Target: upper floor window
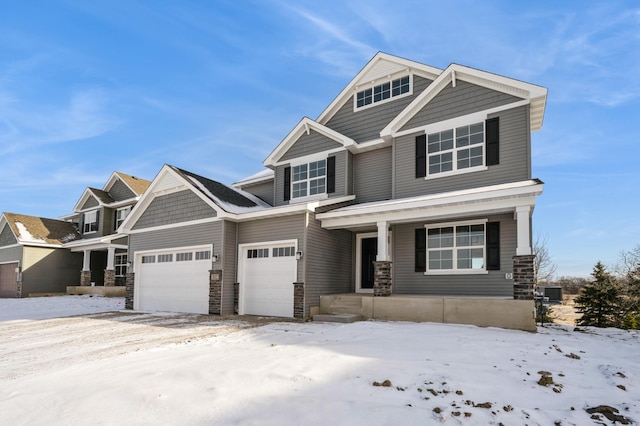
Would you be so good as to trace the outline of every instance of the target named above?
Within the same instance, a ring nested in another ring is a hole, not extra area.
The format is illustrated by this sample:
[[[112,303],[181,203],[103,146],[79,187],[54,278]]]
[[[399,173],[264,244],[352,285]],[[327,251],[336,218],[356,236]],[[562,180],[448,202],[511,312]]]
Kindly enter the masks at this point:
[[[484,270],[485,266],[485,224],[471,224],[465,225],[447,226],[427,229],[427,271],[475,271]]]
[[[127,207],[120,208],[116,210],[115,225],[115,229],[117,230],[123,222],[130,212],[132,207],[131,206],[127,206]]]
[[[292,198],[296,198],[316,195],[321,194],[326,192],[326,160],[322,160],[308,163],[292,167],[292,176],[291,180],[292,184]]]
[[[98,228],[98,217],[99,215],[97,210],[84,213],[83,229],[83,233],[87,234],[97,232]]]
[[[428,175],[433,175],[484,166],[484,122],[477,123],[435,133],[428,134],[427,139]]]
[[[393,80],[390,82],[383,83],[358,92],[356,96],[356,109],[363,107],[405,94],[410,93],[410,76],[406,76]]]

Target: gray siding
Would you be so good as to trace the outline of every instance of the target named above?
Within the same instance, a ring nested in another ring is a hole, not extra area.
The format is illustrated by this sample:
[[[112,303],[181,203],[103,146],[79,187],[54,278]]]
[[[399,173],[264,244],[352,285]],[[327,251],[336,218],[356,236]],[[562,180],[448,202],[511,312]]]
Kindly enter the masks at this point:
[[[384,200],[392,198],[392,148],[388,147],[355,155],[353,160],[354,174],[354,189],[357,203],[361,203]]]
[[[346,195],[354,195],[354,156],[351,152],[347,151],[346,153],[347,157],[347,162],[346,185]]]
[[[500,148],[500,164],[491,166],[486,170],[433,179],[415,178],[415,138],[418,133],[397,138],[395,142],[395,198],[402,198],[485,186],[526,180],[531,178],[530,156],[530,134],[528,130],[528,106],[522,106],[491,115],[490,117],[499,116]]]
[[[190,190],[187,190],[161,196],[155,198],[146,209],[132,229],[140,229],[164,225],[173,224],[190,221],[214,217],[216,216],[216,211]]]
[[[305,316],[309,315],[311,307],[320,305],[320,295],[340,293],[347,293],[353,291],[352,256],[353,251],[352,246],[353,237],[351,232],[344,230],[330,230],[322,229],[319,221],[311,216],[307,230],[307,239],[304,259],[306,263],[305,292]]]
[[[222,304],[222,314],[234,314],[234,284],[237,280],[236,276],[237,266],[237,244],[236,240],[237,230],[237,223],[225,221],[223,223],[222,256],[221,263],[223,270],[223,281]]]
[[[298,248],[304,247],[305,227],[305,222],[306,214],[280,217],[238,223],[238,237],[237,244],[254,243],[273,241],[294,239],[298,241]],[[298,275],[298,281],[302,281],[304,274],[303,261],[298,261],[297,273]],[[306,249],[302,248],[303,252]]]
[[[15,261],[20,262],[22,261],[23,250],[23,246],[19,245],[21,246],[16,246],[8,248],[4,248],[0,249],[0,263],[6,263]]]
[[[0,234],[0,247],[5,246],[12,245],[17,243],[17,241],[12,231],[11,230],[9,225],[7,224],[4,228]]]
[[[501,271],[488,271],[488,274],[468,275],[426,275],[421,272],[414,272],[415,246],[415,237],[414,230],[423,227],[425,223],[418,223],[398,225],[393,226],[393,293],[398,294],[411,294],[432,295],[513,297],[513,280],[505,280],[505,273],[513,271],[513,263],[512,259],[516,252],[516,223],[511,215],[499,215],[486,218],[490,221],[500,221],[500,239]]]
[[[27,297],[31,293],[66,293],[66,286],[76,286],[80,284],[80,272],[82,268],[82,261],[83,257],[82,253],[73,253],[65,249],[58,249],[35,247],[24,247],[22,266],[22,292],[21,297]]]
[[[327,195],[331,198],[332,197],[338,197],[348,195],[346,192],[347,168],[347,150],[340,152],[335,154],[336,159],[335,192]]]
[[[290,165],[286,164],[282,165],[276,167],[274,181],[274,191],[275,197],[274,202],[274,206],[288,205],[290,201],[284,201],[284,169]]]
[[[82,234],[84,239],[90,239],[97,238],[114,233],[114,214],[113,209],[103,207],[95,210],[99,211],[98,224],[98,228],[96,232],[84,234],[84,213],[80,213],[80,219],[79,228]]]
[[[86,202],[84,204],[81,208],[81,210],[89,209],[95,207],[96,207],[100,204],[99,203],[95,197],[91,195],[90,195]]]
[[[285,161],[296,158],[342,147],[343,145],[313,130],[311,130],[309,135],[305,132],[280,159],[280,161]]]
[[[184,247],[210,244],[214,244],[214,253],[221,255],[223,223],[222,221],[214,221],[216,222],[198,224],[185,226],[177,226],[173,228],[130,234],[129,239],[129,256],[133,261],[136,251],[168,249],[176,247]]]
[[[380,131],[390,122],[430,84],[431,80],[425,79],[418,76],[414,76],[414,86],[412,95],[377,105],[355,112],[354,109],[353,97],[349,98],[336,114],[326,123],[326,126],[351,138],[359,143],[379,138]]]
[[[128,187],[128,186],[118,179],[115,182],[109,191],[109,194],[113,200],[116,202],[134,198],[137,196]]]
[[[472,113],[522,100],[516,97],[462,81],[458,81],[455,88],[450,84],[447,86],[406,124],[401,130],[410,129]]]
[[[271,205],[273,205],[274,199],[274,179],[269,181],[255,184],[242,187],[241,189],[260,198]]]

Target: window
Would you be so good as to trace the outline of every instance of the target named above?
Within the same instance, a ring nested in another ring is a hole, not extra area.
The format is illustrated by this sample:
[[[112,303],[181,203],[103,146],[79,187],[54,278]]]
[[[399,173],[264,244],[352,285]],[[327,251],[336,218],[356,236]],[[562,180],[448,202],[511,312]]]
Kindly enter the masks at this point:
[[[326,161],[325,159],[292,167],[292,197],[296,198],[316,195],[326,193]]]
[[[294,256],[295,254],[295,247],[279,247],[277,248],[273,248],[272,252],[272,256],[275,257],[287,257]]]
[[[269,257],[269,249],[265,248],[261,249],[249,249],[247,254],[247,258],[265,258]]]
[[[461,170],[484,166],[484,122],[472,124],[427,135],[428,171],[428,175],[433,175]]]
[[[154,255],[145,255],[147,256],[142,256],[142,262],[143,264],[150,263],[155,263],[156,261],[156,256]]]
[[[405,76],[398,79],[375,86],[358,92],[356,96],[356,108],[361,108],[369,105],[387,100],[410,92],[410,76]]]
[[[193,252],[184,252],[182,253],[176,253],[176,262],[185,261],[189,261],[193,260]]]
[[[131,210],[131,206],[126,206],[128,207],[121,208],[116,210],[115,227],[116,231],[128,215],[129,214]]]
[[[162,254],[157,256],[158,263],[165,263],[172,262],[173,260],[173,254]]]
[[[98,228],[98,211],[97,210],[84,213],[84,223],[83,230],[84,234],[97,232]]]
[[[469,224],[427,229],[427,271],[462,271],[485,270],[485,224]]]
[[[198,251],[195,253],[196,257],[196,260],[206,260],[211,259],[211,253],[208,249],[207,251]]]
[[[115,260],[114,264],[115,268],[115,273],[116,277],[124,277],[127,271],[127,254],[116,254],[115,256]],[[143,259],[143,263],[145,263],[144,260],[144,256]]]

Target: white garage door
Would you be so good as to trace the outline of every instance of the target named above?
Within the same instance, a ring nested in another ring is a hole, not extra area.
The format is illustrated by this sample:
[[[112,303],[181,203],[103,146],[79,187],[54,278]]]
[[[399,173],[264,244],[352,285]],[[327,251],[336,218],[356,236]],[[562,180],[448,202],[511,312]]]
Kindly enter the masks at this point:
[[[242,247],[240,251],[241,260],[239,264],[241,268],[240,295],[241,300],[240,313],[244,314],[285,317],[293,317],[293,284],[296,280],[297,275],[296,271],[297,263],[295,256],[295,241],[289,241],[255,246]]]
[[[136,286],[134,294],[137,302],[136,309],[141,310],[209,314],[209,271],[211,267],[211,248],[201,248],[176,249],[169,251],[136,253]]]

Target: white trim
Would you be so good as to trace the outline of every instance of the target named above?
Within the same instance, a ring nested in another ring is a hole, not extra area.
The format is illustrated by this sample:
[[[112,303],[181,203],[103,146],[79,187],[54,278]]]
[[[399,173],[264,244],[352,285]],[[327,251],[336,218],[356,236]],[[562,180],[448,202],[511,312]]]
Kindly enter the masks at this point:
[[[413,95],[414,83],[414,75],[407,69],[403,70],[400,70],[392,74],[359,86],[354,86],[353,107],[353,112],[355,113],[361,111],[396,100]],[[409,76],[409,91],[395,96],[392,95],[393,89],[393,81]],[[388,98],[378,101],[374,101],[375,93],[373,92],[373,88],[388,82],[390,85],[390,94]],[[372,90],[372,103],[364,105],[360,107],[357,106],[357,95],[361,92],[370,89]]]
[[[0,265],[3,265],[17,263],[19,268],[20,266],[20,260],[15,260],[11,261],[4,261],[0,262]]]
[[[465,221],[446,222],[425,224],[426,233],[425,256],[425,264],[426,270],[423,275],[468,275],[489,274],[486,265],[487,261],[486,244],[487,237],[486,235],[488,218]],[[482,268],[461,269],[457,268],[457,253],[458,247],[456,243],[457,235],[456,227],[461,226],[470,226],[483,224],[483,242],[482,246],[462,246],[459,248],[482,248],[483,254],[483,264]],[[451,249],[452,253],[452,269],[441,269],[429,270],[429,248],[428,244],[429,240],[428,233],[429,229],[438,229],[448,227],[454,228],[453,235],[454,246],[446,247],[439,249]]]
[[[296,157],[295,159],[287,160],[277,164],[278,165],[282,165],[287,164],[291,167],[295,167],[301,165],[323,160],[326,160],[330,154],[336,153],[344,151],[344,148],[337,148],[333,149],[300,157]]]
[[[178,246],[167,248],[158,249],[136,250],[135,255],[136,257],[152,253],[165,254],[173,252],[179,252],[207,250],[208,249],[213,252],[214,247],[213,244],[202,244],[204,245],[184,246]]]
[[[430,180],[459,175],[475,172],[488,170],[488,166],[484,165],[483,165],[462,169],[453,170],[448,172],[437,173],[432,175],[427,174],[427,176],[423,179]],[[484,151],[483,152],[483,163],[485,159]],[[428,163],[427,165],[427,173],[428,171]],[[428,160],[428,154],[427,156],[427,162]]]
[[[370,232],[366,233],[362,233],[356,234],[356,268],[355,272],[356,280],[355,293],[373,293],[373,289],[362,289],[361,285],[361,281],[362,257],[362,251],[361,247],[363,239],[370,238],[378,238],[377,232]]]
[[[531,206],[518,206],[515,211],[514,215],[517,225],[517,240],[516,255],[519,256],[532,254],[532,249],[530,239],[530,219],[532,210]]]
[[[487,217],[483,219],[475,219],[467,221],[461,220],[463,221],[454,221],[431,223],[425,223],[424,226],[427,229],[461,226],[481,224],[486,224],[488,221]]]
[[[135,234],[169,229],[195,225],[207,223],[216,222],[222,220],[220,217],[211,217],[213,218],[200,219],[186,222],[182,222],[151,227],[132,230],[127,231],[127,235],[131,234]]]
[[[18,247],[22,247],[25,245],[19,242],[11,245],[3,246],[0,247],[0,251],[4,249],[14,248]]]

